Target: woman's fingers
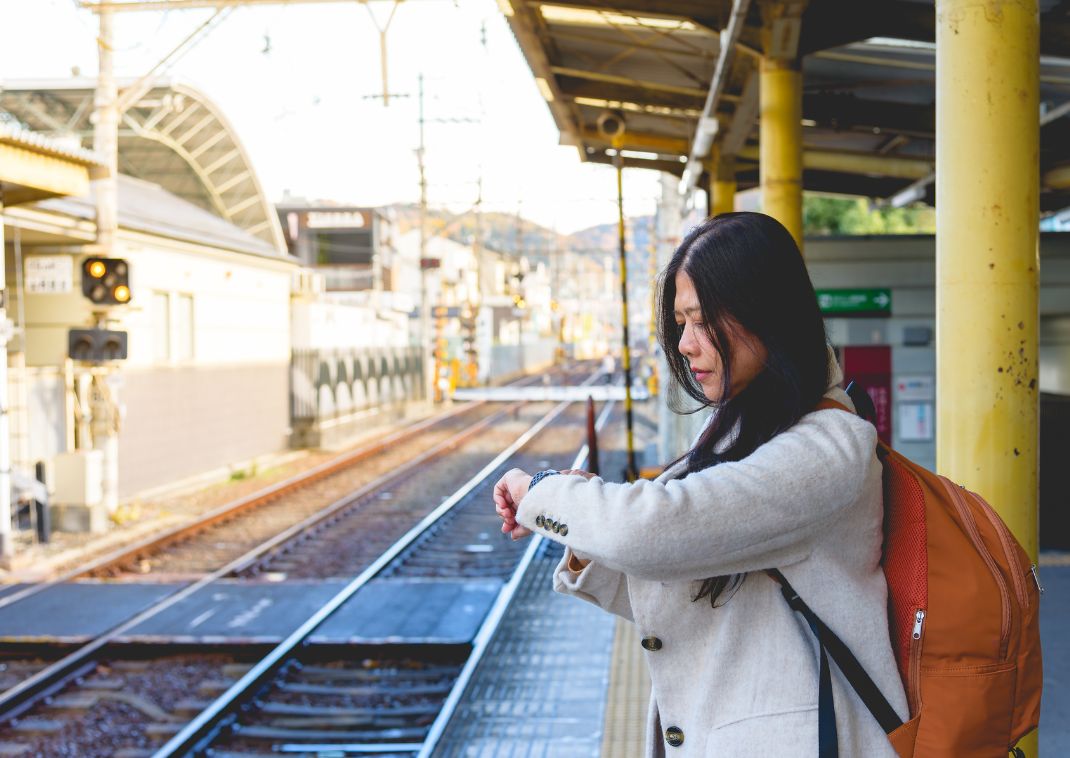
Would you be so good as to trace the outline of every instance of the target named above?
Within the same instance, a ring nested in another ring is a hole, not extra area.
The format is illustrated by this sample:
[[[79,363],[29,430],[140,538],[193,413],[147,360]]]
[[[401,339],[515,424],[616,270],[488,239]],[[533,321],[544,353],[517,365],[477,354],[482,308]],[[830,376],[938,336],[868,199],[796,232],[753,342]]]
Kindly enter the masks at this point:
[[[515,541],[532,535],[532,531],[523,526],[518,524],[510,532],[511,539]]]

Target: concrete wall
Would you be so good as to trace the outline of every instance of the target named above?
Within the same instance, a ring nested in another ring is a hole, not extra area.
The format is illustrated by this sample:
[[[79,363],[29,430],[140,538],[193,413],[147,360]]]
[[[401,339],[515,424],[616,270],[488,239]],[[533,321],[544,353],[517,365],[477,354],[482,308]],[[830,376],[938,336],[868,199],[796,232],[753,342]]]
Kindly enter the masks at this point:
[[[508,376],[523,372],[528,372],[550,366],[553,362],[556,340],[531,340],[522,345],[495,345],[491,348],[488,375],[492,382]]]
[[[892,293],[891,318],[827,318],[826,323],[830,340],[837,346],[888,344],[892,347],[893,378],[892,387],[893,446],[908,457],[929,468],[935,468],[935,415],[932,442],[903,441],[897,419],[900,404],[898,380],[905,377],[930,377],[935,390],[935,237],[927,235],[838,238],[811,237],[806,240],[806,260],[815,288],[890,288]],[[1041,236],[1040,347],[1040,392],[1070,395],[1070,234],[1045,234]],[[903,334],[910,326],[931,329],[932,340],[928,346],[906,346]],[[964,342],[972,335],[960,335]]]
[[[290,260],[242,253],[123,230],[117,242],[116,256],[129,259],[132,299],[128,306],[111,309],[109,327],[128,331],[129,358],[118,365],[110,381],[123,414],[119,440],[119,494],[121,498],[180,479],[285,449],[289,432],[289,372],[291,341],[291,280],[297,266]],[[73,291],[65,294],[28,294],[25,299],[27,331],[26,357],[31,377],[28,408],[33,456],[46,460],[65,449],[68,420],[64,411],[62,366],[67,354],[67,329],[90,324],[89,304],[80,291],[80,255],[77,249],[28,248],[24,255],[65,253],[72,256],[75,278]]]
[[[270,364],[200,367],[192,366],[129,372],[124,375],[120,394],[125,411],[119,442],[119,492],[122,499],[141,491],[287,448],[289,421],[289,363]]]

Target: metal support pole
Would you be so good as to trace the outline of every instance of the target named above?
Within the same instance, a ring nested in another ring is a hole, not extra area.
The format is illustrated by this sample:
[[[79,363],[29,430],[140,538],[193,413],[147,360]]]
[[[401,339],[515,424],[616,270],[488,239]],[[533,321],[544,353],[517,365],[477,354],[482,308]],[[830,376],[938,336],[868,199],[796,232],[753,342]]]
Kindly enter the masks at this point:
[[[762,210],[782,223],[794,237],[801,250],[803,246],[802,201],[802,75],[794,61],[763,58],[761,65],[760,84],[760,175]]]
[[[737,185],[734,173],[734,159],[730,157],[722,157],[719,144],[715,144],[711,149],[711,153],[707,165],[708,182],[707,187],[707,211],[709,216],[713,216],[734,211]]]
[[[619,267],[620,272],[622,319],[622,362],[624,375],[627,465],[624,475],[628,481],[634,481],[638,476],[634,445],[632,397],[631,390],[632,379],[629,334],[625,221],[623,205],[623,163],[619,145],[614,159],[617,176],[618,206]]]
[[[0,336],[0,565],[8,566],[14,552],[12,529],[11,494],[11,474],[10,435],[8,409],[7,345],[6,312],[7,304],[4,300],[3,294],[6,288],[5,256],[0,256],[0,328],[4,328]],[[0,194],[0,249],[2,249],[4,237],[3,220],[3,198]]]
[[[586,406],[587,418],[587,438],[588,448],[587,471],[596,475],[600,475],[597,435],[596,418],[594,402],[592,397],[588,397]]]
[[[94,102],[95,107],[94,150],[102,156],[107,167],[107,175],[94,182],[98,254],[109,258],[116,254],[116,239],[118,228],[118,199],[117,195],[119,106],[117,85],[114,76],[114,53],[113,12],[107,9],[98,11],[99,23],[98,50],[99,70]],[[109,392],[94,392],[92,405],[92,447],[103,451],[103,505],[110,514],[118,504],[118,469],[117,408]],[[97,314],[98,326],[103,325],[103,314]]]
[[[937,206],[936,269],[937,339],[937,471],[983,495],[999,512],[1034,561],[1038,554],[1038,370],[1039,20],[1037,0],[937,0],[936,43]],[[1035,733],[1018,744],[1030,758],[1038,754]]]
[[[420,266],[420,343],[423,359],[423,397],[431,401],[437,394],[437,364],[432,362],[433,356],[430,331],[430,295],[428,289],[428,274],[424,264],[427,254],[427,216],[428,212],[427,185],[425,167],[425,130],[423,74],[418,75],[418,112],[419,144],[417,152],[419,175],[419,244]]]

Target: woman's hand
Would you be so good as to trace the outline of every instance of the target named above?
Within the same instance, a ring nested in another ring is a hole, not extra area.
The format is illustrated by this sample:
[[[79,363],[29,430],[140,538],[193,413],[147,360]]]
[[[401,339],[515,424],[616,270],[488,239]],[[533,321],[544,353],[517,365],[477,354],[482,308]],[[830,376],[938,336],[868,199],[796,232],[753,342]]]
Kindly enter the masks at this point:
[[[596,477],[597,475],[590,472],[585,471],[577,469],[567,469],[560,472],[563,475],[576,475],[581,476],[588,480]]]
[[[493,497],[497,514],[503,519],[502,533],[509,533],[513,541],[532,535],[531,531],[516,521],[516,511],[522,499],[526,494],[532,477],[521,469],[511,469],[497,483],[494,488]]]

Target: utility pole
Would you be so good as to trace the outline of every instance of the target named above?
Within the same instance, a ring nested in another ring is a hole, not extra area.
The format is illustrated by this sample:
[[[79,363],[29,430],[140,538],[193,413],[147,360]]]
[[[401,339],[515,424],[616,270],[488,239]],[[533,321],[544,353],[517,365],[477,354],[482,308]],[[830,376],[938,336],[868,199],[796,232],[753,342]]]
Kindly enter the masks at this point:
[[[418,121],[419,141],[416,153],[419,173],[419,245],[420,267],[420,340],[424,358],[424,367],[430,367],[430,393],[426,393],[428,383],[425,378],[425,397],[438,397],[438,365],[431,337],[430,322],[430,295],[427,281],[430,264],[427,254],[428,233],[427,226],[428,207],[425,150],[424,76],[421,72],[418,77]]]
[[[115,257],[118,220],[117,178],[118,172],[118,133],[120,112],[118,88],[114,76],[114,12],[110,9],[99,9],[98,14],[99,25],[98,46],[98,79],[94,99],[94,150],[104,159],[107,174],[93,183],[96,205],[96,254],[104,258]],[[102,506],[107,514],[113,513],[118,504],[118,406],[107,385],[112,369],[95,372],[89,384],[90,428],[93,448],[102,451]],[[92,314],[97,328],[105,328],[106,312],[96,311]]]
[[[622,307],[622,362],[624,375],[626,430],[627,467],[625,473],[626,481],[635,481],[638,477],[634,443],[632,396],[631,390],[632,378],[629,332],[627,285],[626,235],[623,201],[623,163],[621,142],[618,138],[614,158],[617,176],[619,260]]]

